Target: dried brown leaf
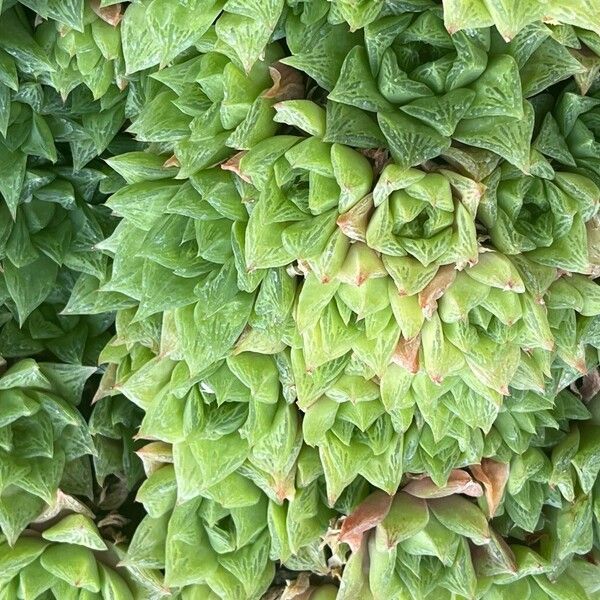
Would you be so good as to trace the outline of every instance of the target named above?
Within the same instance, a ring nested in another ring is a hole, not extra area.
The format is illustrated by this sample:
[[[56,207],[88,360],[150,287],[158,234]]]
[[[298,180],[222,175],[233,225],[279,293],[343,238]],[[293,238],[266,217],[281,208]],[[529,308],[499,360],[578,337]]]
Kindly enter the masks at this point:
[[[441,487],[437,486],[429,476],[411,480],[402,490],[403,491],[419,498],[440,498],[456,494],[462,494],[474,497],[479,497],[483,495],[483,491],[481,485],[474,480],[469,473],[461,469],[455,469],[451,473],[445,486]]]
[[[583,376],[580,391],[581,396],[584,402],[589,402],[600,390],[600,370],[595,369]]]
[[[393,497],[382,491],[378,490],[367,497],[342,523],[339,541],[347,543],[353,551],[357,551],[360,546],[364,533],[378,525],[385,517],[389,511]]]
[[[121,3],[106,7],[100,7],[100,0],[90,0],[90,5],[95,14],[107,23],[115,27],[120,23],[123,17],[122,8]]]
[[[261,95],[265,98],[270,98],[279,101],[304,98],[304,82],[301,72],[287,65],[278,62],[268,68],[273,82],[272,86]]]
[[[116,512],[111,512],[102,519],[97,523],[98,528],[107,527],[117,527],[121,528],[130,522],[130,519]]]
[[[493,518],[503,497],[504,491],[509,475],[509,464],[493,460],[494,459],[483,458],[480,465],[472,465],[470,468],[472,474],[483,486],[488,509],[488,517]]]
[[[221,164],[221,169],[231,171],[240,177],[244,181],[248,183],[252,183],[251,178],[243,173],[240,169],[240,162],[243,157],[246,153],[246,151],[241,151],[236,154],[225,162]]]
[[[392,357],[392,361],[408,370],[411,373],[417,373],[419,369],[419,353],[421,338],[420,334],[418,334],[412,338],[408,339],[401,338],[398,343]]]
[[[436,274],[429,284],[419,293],[419,304],[423,311],[425,318],[430,319],[437,308],[437,301],[454,281],[457,273],[453,265],[446,265],[439,268]]]
[[[390,160],[390,154],[388,149],[382,148],[371,148],[367,149],[358,150],[371,161],[375,174],[380,174],[383,170],[383,169]]]
[[[179,161],[175,155],[172,155],[171,157],[166,160],[163,164],[163,168],[170,168],[174,167],[178,168],[181,166]]]
[[[341,231],[349,238],[361,242],[366,242],[366,233],[369,222],[370,215],[374,207],[372,195],[369,194],[348,211],[342,214],[338,217],[336,222]]]
[[[128,86],[129,85],[129,81],[124,77],[120,75],[116,75],[116,83],[120,91],[124,91]]]
[[[292,581],[288,581],[286,587],[281,596],[281,600],[307,600],[312,592],[312,589],[310,583],[310,578],[309,573],[303,572],[299,574],[298,578]]]

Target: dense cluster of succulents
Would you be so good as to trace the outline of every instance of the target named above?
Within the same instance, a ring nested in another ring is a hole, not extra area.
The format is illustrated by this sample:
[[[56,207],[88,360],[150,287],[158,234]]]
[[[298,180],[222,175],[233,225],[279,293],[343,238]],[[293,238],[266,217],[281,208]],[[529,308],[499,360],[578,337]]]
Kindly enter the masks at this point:
[[[600,598],[600,202],[600,12],[594,0],[503,0],[133,0],[0,0],[0,567],[0,598],[26,600],[236,600],[525,599],[582,600]]]
[[[164,590],[160,589],[157,575],[151,571],[130,572],[123,568],[119,563],[125,551],[120,540],[113,540],[105,538],[90,514],[78,506],[79,510],[62,512],[52,518],[35,521],[12,546],[3,538],[0,547],[0,561],[4,569],[0,577],[3,598],[26,598],[55,600],[85,598],[94,598],[104,600],[133,600],[137,598],[156,598],[164,596]]]
[[[113,143],[119,151],[136,143],[122,136],[120,145],[116,139],[125,122],[127,97],[114,85],[94,95],[77,81],[65,90],[53,79],[57,74],[57,62],[51,61],[44,29],[51,28],[56,38],[62,23],[47,21],[33,32],[28,23],[29,15],[18,5],[2,12],[0,84],[1,107],[0,140],[1,159],[0,170],[0,253],[3,275],[0,285],[0,353],[8,359],[49,352],[65,363],[95,364],[100,351],[109,339],[113,316],[108,313],[87,317],[62,313],[80,273],[102,276],[108,268],[108,259],[94,247],[114,229],[114,220],[101,202],[121,184],[97,158]],[[53,16],[57,10],[65,19],[72,18],[71,10],[47,8]],[[47,16],[40,6],[40,16]]]
[[[59,489],[65,493],[91,497],[93,487],[90,457],[93,451],[93,442],[84,418],[77,409],[85,381],[95,368],[64,364],[37,363],[30,358],[16,363],[0,377],[2,440],[2,482],[0,517],[2,532],[9,543],[13,543],[17,537],[46,507],[54,502]]]

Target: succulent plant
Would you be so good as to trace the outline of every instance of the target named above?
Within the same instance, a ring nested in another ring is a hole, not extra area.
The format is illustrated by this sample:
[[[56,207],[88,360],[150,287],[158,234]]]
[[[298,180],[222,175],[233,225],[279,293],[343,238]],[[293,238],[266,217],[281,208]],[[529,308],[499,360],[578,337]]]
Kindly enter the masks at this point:
[[[0,599],[175,600],[592,599],[600,596],[600,377],[600,17],[594,1],[438,0],[0,0],[0,407]]]
[[[58,491],[91,497],[93,492],[93,483],[90,457],[95,451],[87,425],[78,408],[85,382],[96,369],[74,365],[45,363],[37,363],[31,359],[23,359],[4,371],[0,378],[0,395],[3,408],[1,421],[2,442],[1,446],[2,488],[0,494],[0,530],[10,545],[14,544],[20,533],[54,501]]]
[[[297,141],[276,135],[244,153],[236,167],[238,176],[258,189],[259,197],[249,219],[245,242],[247,270],[254,271],[286,267],[298,280],[293,314],[297,335],[288,342],[299,407],[305,412],[304,435],[310,445],[318,445],[338,482],[331,500],[361,471],[376,468],[364,466],[370,444],[375,456],[387,449],[402,457],[402,435],[416,418],[405,457],[415,456],[415,443],[428,448],[422,459],[404,461],[408,470],[433,472],[440,486],[450,471],[499,450],[493,441],[484,451],[482,433],[487,433],[497,417],[504,422],[513,417],[499,416],[503,396],[528,392],[555,394],[569,383],[550,381],[552,366],[557,359],[583,374],[596,363],[582,334],[578,335],[576,323],[599,311],[595,301],[598,285],[582,275],[559,279],[558,265],[537,264],[535,252],[508,256],[482,244],[474,219],[488,189],[482,184],[448,169],[426,172],[389,163],[376,180],[368,160],[359,151],[314,136]],[[276,104],[279,120],[322,134],[327,117],[315,103],[291,100]],[[384,484],[380,473],[372,483],[393,494],[402,474],[385,454],[378,463],[396,474]],[[585,286],[588,304],[567,305],[559,289]],[[252,323],[240,341],[243,349],[265,351],[250,342],[265,339],[261,327]],[[579,267],[584,274],[593,271],[586,239],[578,249],[583,257]],[[598,190],[592,180],[584,179],[592,191],[587,219],[597,211]],[[264,156],[273,156],[270,175]],[[444,462],[436,464],[436,454],[445,455]],[[338,462],[344,452],[348,461]]]
[[[105,101],[119,94],[127,85],[121,40],[121,29],[117,27],[122,17],[119,4],[103,8],[98,0],[88,2],[75,2],[78,10],[68,10],[58,8],[61,14],[56,14],[56,8],[47,4],[47,13],[41,5],[37,10],[40,18],[53,17],[42,22],[35,30],[35,40],[51,60],[53,68],[47,76],[48,81],[65,99],[78,85],[85,85],[91,92],[95,100]],[[30,4],[44,4],[34,2]]]
[[[124,562],[139,567],[165,569],[165,586],[176,588],[203,586],[207,595],[212,591],[220,598],[260,598],[273,579],[274,565],[269,559],[270,540],[267,528],[267,498],[249,482],[245,489],[236,482],[223,483],[215,492],[215,498],[201,497],[177,501],[178,487],[173,465],[166,465],[153,472],[140,489],[137,498],[143,502],[148,514],[137,528]],[[235,500],[232,494],[237,489]],[[189,593],[201,593],[197,590]]]
[[[597,456],[598,438],[598,423],[594,414],[597,397],[588,404],[590,411],[586,414],[580,408],[577,415],[571,410],[564,414],[561,426],[544,438],[540,437],[523,452],[510,457],[510,465],[505,497],[498,509],[498,527],[501,534],[515,537],[524,537],[551,523],[562,528],[570,526],[579,527],[591,534],[595,527],[586,528],[578,523],[578,519],[588,519],[592,522],[600,467]],[[567,544],[588,543],[585,539],[562,532],[555,538],[559,541],[555,550],[563,561]],[[576,404],[571,404],[571,409],[575,408]],[[585,554],[591,547],[580,554]]]
[[[158,585],[155,572],[129,572],[118,564],[124,548],[104,538],[93,519],[88,514],[75,512],[68,514],[63,514],[49,522],[36,522],[28,529],[10,546],[4,538],[0,544],[0,560],[3,566],[3,571],[0,577],[0,590],[3,598],[14,598],[49,599],[94,598],[100,600],[132,600],[136,598],[159,598],[165,595]]]
[[[9,41],[2,52],[2,76],[0,86],[3,107],[0,128],[0,145],[2,150],[0,184],[0,257],[2,272],[0,280],[0,353],[10,359],[48,352],[64,362],[94,364],[100,351],[111,336],[107,332],[113,321],[113,315],[101,313],[92,317],[61,314],[81,273],[102,278],[108,269],[108,260],[95,246],[111,232],[115,224],[108,211],[101,203],[119,182],[115,175],[97,160],[114,140],[125,120],[125,95],[120,92],[96,101],[83,86],[75,87],[65,101],[37,68],[33,55],[44,57],[50,70],[56,64],[26,31],[23,11],[15,6],[2,14],[4,26],[0,39],[23,30],[19,45]]]
[[[482,494],[481,488],[463,472],[455,472],[455,478],[449,488],[438,488],[423,480],[416,480],[393,497],[376,492],[366,498],[356,510],[343,521],[334,543],[335,551],[344,555],[346,547],[350,549],[337,598],[413,597],[418,598],[502,598],[519,593],[525,597],[554,598],[591,598],[598,592],[598,566],[581,558],[576,558],[557,572],[553,571],[553,563],[544,556],[546,550],[543,537],[537,547],[506,543],[494,530],[476,504],[462,494],[477,496]]]
[[[118,310],[117,335],[102,355],[109,362],[104,387],[125,395],[145,411],[139,437],[169,443],[171,493],[195,515],[186,521],[204,524],[197,505],[225,501],[213,495],[235,482],[243,488],[253,485],[269,498],[271,559],[299,567],[303,561],[290,535],[290,511],[304,495],[315,497],[321,520],[312,533],[315,542],[323,535],[326,519],[342,506],[358,480],[395,494],[408,473],[427,473],[441,487],[456,469],[488,460],[520,461],[531,446],[557,442],[549,431],[589,414],[565,388],[598,362],[589,322],[597,312],[597,285],[585,276],[595,273],[597,262],[587,233],[592,232],[600,195],[593,176],[572,171],[574,161],[544,155],[538,142],[530,156],[534,123],[542,118],[522,100],[583,69],[566,59],[563,73],[546,80],[540,64],[546,54],[565,50],[545,29],[538,40],[547,44],[531,59],[516,46],[497,41],[488,63],[489,40],[452,39],[479,49],[482,67],[458,85],[425,94],[423,102],[385,98],[363,78],[356,85],[357,64],[377,71],[385,53],[402,52],[402,43],[426,53],[427,22],[437,32],[442,25],[437,11],[391,18],[384,42],[373,20],[374,44],[343,50],[339,76],[311,69],[339,25],[320,25],[323,36],[303,55],[296,33],[311,28],[310,17],[298,4],[286,24],[292,57],[283,59],[275,46],[245,75],[208,32],[204,53],[150,75],[162,85],[146,86],[147,104],[128,129],[150,148],[108,160],[129,184],[108,202],[124,219],[112,238],[100,246],[115,257],[111,278],[75,290],[71,302],[117,292],[129,295],[137,306]],[[417,132],[449,137],[460,123],[473,132],[498,111],[508,110],[507,96],[514,96],[514,113],[504,115],[517,129],[530,120],[520,146],[452,146],[445,142],[429,156],[414,143],[392,137],[385,125],[391,104],[401,104],[406,122]],[[151,545],[156,567],[165,568],[166,534],[175,503],[158,516],[150,512],[127,560],[144,562],[144,553]],[[302,82],[281,63],[303,70],[331,92],[326,102],[304,99]],[[457,97],[466,107],[447,129],[425,111]],[[233,106],[232,82],[249,78],[255,91]],[[505,71],[512,74],[497,99],[493,78]],[[586,300],[571,301],[577,286],[587,290]],[[213,593],[233,594],[206,580]],[[166,585],[178,587],[169,574],[176,566],[167,567]],[[388,145],[393,161],[383,152],[367,150]],[[543,220],[550,205],[555,211],[554,221]],[[148,203],[151,190],[164,209]],[[302,412],[302,425],[291,405],[295,401]],[[239,582],[250,597],[259,591]],[[215,473],[213,456],[223,457]],[[144,209],[130,201],[145,198]],[[273,87],[265,77],[270,64]],[[194,106],[192,96],[207,99]],[[365,110],[378,112],[377,122]]]

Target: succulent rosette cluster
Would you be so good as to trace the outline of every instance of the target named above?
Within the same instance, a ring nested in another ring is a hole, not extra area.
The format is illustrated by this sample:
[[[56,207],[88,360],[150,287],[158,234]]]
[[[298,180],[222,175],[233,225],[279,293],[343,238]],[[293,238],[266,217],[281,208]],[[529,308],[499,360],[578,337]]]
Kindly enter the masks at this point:
[[[84,418],[77,409],[85,382],[96,368],[47,363],[37,363],[30,358],[15,363],[0,376],[0,392],[2,407],[2,474],[0,498],[0,528],[8,543],[12,546],[20,533],[48,507],[56,502],[58,492],[90,497],[94,494],[90,456],[94,451],[93,441]]]
[[[4,538],[0,546],[0,557],[3,567],[0,583],[5,598],[24,598],[57,600],[62,599],[92,598],[96,600],[133,600],[137,598],[158,598],[165,597],[156,573],[149,570],[128,571],[119,564],[124,551],[122,543],[104,537],[104,528],[99,528],[93,517],[80,507],[80,511],[71,512],[62,511],[51,519],[35,522],[10,546]]]
[[[0,94],[1,100],[0,147],[1,151],[0,202],[0,355],[12,359],[44,354],[66,363],[95,364],[100,351],[110,338],[109,329],[114,319],[113,315],[103,313],[90,317],[62,313],[80,274],[103,277],[108,268],[108,260],[96,247],[112,230],[115,223],[102,201],[120,186],[119,178],[97,158],[111,153],[108,147],[115,143],[119,149],[136,145],[118,135],[125,121],[127,95],[114,86],[109,93],[94,94],[77,81],[65,92],[52,79],[57,66],[50,52],[45,48],[40,29],[60,27],[57,21],[49,20],[34,31],[27,19],[23,7],[17,5],[5,9],[2,15],[3,28],[0,38]],[[55,7],[51,14],[69,15],[71,11]]]
[[[0,441],[0,597],[43,600],[274,600],[595,599],[600,593],[600,379],[600,14],[592,1],[384,0],[3,0],[0,9]]]

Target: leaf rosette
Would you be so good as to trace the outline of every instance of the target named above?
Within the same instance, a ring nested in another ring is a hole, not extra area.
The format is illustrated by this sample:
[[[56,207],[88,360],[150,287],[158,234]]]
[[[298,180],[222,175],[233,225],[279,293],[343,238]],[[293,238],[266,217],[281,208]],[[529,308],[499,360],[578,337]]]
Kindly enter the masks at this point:
[[[552,294],[567,284],[555,267],[537,264],[530,256],[510,257],[480,246],[474,218],[486,186],[448,169],[430,173],[388,164],[374,184],[373,169],[364,155],[343,145],[327,143],[315,136],[298,141],[278,136],[265,140],[244,154],[237,165],[238,176],[259,189],[259,197],[250,217],[245,241],[248,270],[288,266],[299,282],[293,318],[300,338],[292,342],[291,359],[299,407],[305,412],[304,435],[309,444],[319,447],[330,487],[330,504],[359,473],[391,494],[399,487],[401,468],[391,462],[387,453],[377,457],[386,448],[401,457],[403,433],[411,436],[403,468],[432,473],[440,485],[453,468],[470,463],[475,455],[493,456],[494,435],[484,439],[503,410],[503,398],[512,393],[554,394],[569,384],[564,367],[584,373],[595,364],[594,351],[575,327],[594,312],[596,283],[578,274],[572,283],[589,287],[587,309],[581,302],[568,310],[562,300],[551,303]],[[326,131],[327,114],[313,102],[293,100],[277,104],[278,120],[316,134]],[[419,236],[436,216],[438,205],[444,205],[452,221],[443,232],[447,241],[427,259],[427,253],[440,245]],[[396,234],[391,206],[403,215],[415,207],[415,221],[401,221],[398,229],[416,227],[419,232],[412,245]],[[562,381],[551,380],[554,361],[561,362]],[[389,223],[382,228],[380,212]],[[273,157],[270,169],[263,157]],[[427,217],[419,223],[418,218],[427,209]]]
[[[481,489],[439,488],[417,480],[394,496],[376,503],[377,492],[370,496],[342,523],[338,553],[342,553],[346,543],[351,549],[344,571],[338,597],[345,598],[361,597],[376,598],[380,593],[425,598],[479,597],[484,599],[524,593],[528,597],[546,597],[550,591],[553,598],[587,598],[596,592],[598,567],[581,558],[576,558],[557,572],[551,559],[545,556],[546,549],[543,543],[533,547],[514,543],[509,544],[500,537],[479,507],[462,493],[474,496],[481,494]]]
[[[192,468],[193,457],[184,458],[186,451],[180,443],[158,449],[154,443],[140,450],[148,468],[148,477],[137,494],[137,500],[143,503],[147,515],[136,530],[124,562],[128,567],[164,569],[165,575],[164,585],[186,598],[260,598],[273,579],[275,561],[281,561],[287,568],[326,573],[327,567],[320,541],[326,530],[331,513],[320,500],[319,486],[314,475],[314,461],[304,458],[297,477],[299,488],[291,500],[272,499],[262,492],[244,467],[232,472],[227,462],[229,472],[207,489],[201,489],[203,480],[198,477],[207,470],[208,450],[206,442],[194,442],[192,437],[187,443],[193,454],[205,445],[204,463]],[[232,437],[210,442],[211,447],[228,462],[231,457]],[[213,480],[217,471],[213,466]]]
[[[0,450],[2,470],[0,501],[0,527],[9,544],[13,545],[22,531],[54,501],[59,490],[64,493],[92,497],[93,481],[90,458],[96,451],[86,423],[78,409],[85,382],[96,369],[74,365],[37,363],[30,358],[15,363],[0,376],[0,402],[3,406]]]
[[[123,545],[114,543],[104,538],[91,515],[84,511],[69,514],[61,513],[58,517],[48,521],[34,523],[10,546],[4,538],[0,546],[0,559],[4,567],[0,582],[4,597],[58,600],[84,597],[102,600],[132,600],[136,598],[163,598],[166,594],[160,585],[157,573],[149,570],[128,571],[118,564],[126,549]]]
[[[94,363],[101,348],[108,340],[112,316],[103,313],[91,318],[61,314],[80,274],[103,277],[108,267],[108,259],[96,247],[113,229],[114,223],[102,202],[117,182],[113,173],[96,160],[113,142],[125,120],[124,107],[126,96],[121,94],[95,102],[89,91],[78,85],[64,102],[52,87],[41,83],[29,72],[33,63],[16,51],[12,55],[2,50],[2,79],[0,86],[4,109],[0,126],[0,145],[2,149],[0,185],[0,258],[3,272],[0,284],[0,353],[7,357],[21,357],[47,352],[68,363]]]

